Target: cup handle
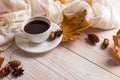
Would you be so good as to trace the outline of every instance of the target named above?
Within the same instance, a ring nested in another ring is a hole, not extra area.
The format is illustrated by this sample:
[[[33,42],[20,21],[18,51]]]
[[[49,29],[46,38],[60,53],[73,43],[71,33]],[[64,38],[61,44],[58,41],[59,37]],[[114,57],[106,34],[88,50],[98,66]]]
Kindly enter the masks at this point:
[[[21,38],[26,39],[27,39],[27,37],[21,29],[20,29],[16,31],[16,35]]]

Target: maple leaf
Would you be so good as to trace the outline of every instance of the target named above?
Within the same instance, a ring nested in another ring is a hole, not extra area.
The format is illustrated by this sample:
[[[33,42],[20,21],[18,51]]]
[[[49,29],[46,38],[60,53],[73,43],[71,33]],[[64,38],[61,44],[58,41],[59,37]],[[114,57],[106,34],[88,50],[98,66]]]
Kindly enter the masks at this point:
[[[91,26],[91,25],[88,21],[87,23],[86,17],[87,11],[85,10],[77,12],[73,15],[75,16],[69,17],[68,18],[65,14],[63,20],[61,27],[63,31],[63,37],[62,42],[67,42],[65,41],[73,40],[79,37],[81,33],[82,32]]]
[[[0,57],[0,69],[2,65],[3,64],[4,58],[2,57]]]

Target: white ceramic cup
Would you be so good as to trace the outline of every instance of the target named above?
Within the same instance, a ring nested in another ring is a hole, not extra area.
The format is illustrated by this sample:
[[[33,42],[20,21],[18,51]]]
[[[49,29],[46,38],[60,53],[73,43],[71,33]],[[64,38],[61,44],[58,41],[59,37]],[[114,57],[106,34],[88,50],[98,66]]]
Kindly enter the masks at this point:
[[[31,42],[36,43],[40,43],[48,39],[49,36],[51,31],[51,26],[52,28],[50,20],[48,18],[39,16],[40,17],[33,17],[26,20],[24,22],[22,26],[22,31]],[[42,21],[48,24],[49,26],[49,28],[45,31],[41,33],[36,34],[32,34],[25,31],[24,29],[27,24],[33,21]]]

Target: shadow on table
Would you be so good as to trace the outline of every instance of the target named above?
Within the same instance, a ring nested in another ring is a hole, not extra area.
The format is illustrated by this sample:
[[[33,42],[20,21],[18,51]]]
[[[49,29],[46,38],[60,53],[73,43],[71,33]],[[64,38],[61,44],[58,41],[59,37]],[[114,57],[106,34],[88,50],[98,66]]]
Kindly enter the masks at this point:
[[[19,56],[26,57],[42,57],[47,55],[51,53],[50,52],[40,53],[29,53],[21,50],[20,52],[23,54],[18,54]],[[27,55],[24,55],[25,54]]]
[[[108,65],[110,67],[116,67],[120,66],[120,61],[116,60],[113,55],[113,49],[111,48],[109,48],[108,53],[110,54],[108,54],[111,58],[107,60],[109,61],[106,61],[106,65]]]

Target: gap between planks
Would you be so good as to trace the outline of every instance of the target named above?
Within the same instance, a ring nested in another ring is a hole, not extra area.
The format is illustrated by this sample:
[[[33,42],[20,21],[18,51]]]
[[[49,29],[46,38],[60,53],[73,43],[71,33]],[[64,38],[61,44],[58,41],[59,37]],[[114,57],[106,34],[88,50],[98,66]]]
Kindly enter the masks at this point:
[[[82,59],[81,58],[80,56],[77,57],[77,55],[71,52],[64,48],[64,50],[62,47],[62,51],[63,50],[70,52],[70,53],[78,58]],[[49,55],[47,56],[51,58],[49,59],[54,59],[55,61],[54,57],[56,56],[49,56]],[[53,52],[54,55],[58,49],[59,50],[58,48],[61,48],[59,47],[55,49],[55,53],[53,49],[54,54]],[[41,59],[40,58],[36,58],[40,61],[41,63]],[[59,57],[63,57],[65,56],[60,56],[58,53]],[[47,60],[43,61],[43,64],[45,64],[45,61]],[[85,80],[90,80],[88,79],[82,79]],[[106,72],[106,73],[108,72],[104,71],[102,72]],[[78,67],[78,66],[79,65],[75,66]],[[80,59],[79,62],[81,61]],[[46,57],[45,55],[44,57]],[[57,60],[59,60],[58,58]],[[89,64],[91,64],[90,62]],[[49,65],[48,67],[50,67]],[[101,68],[100,70],[102,70]],[[49,53],[50,55],[50,52]],[[69,55],[70,55],[70,54],[69,53]],[[68,57],[69,57],[69,56],[68,55]],[[63,62],[64,62],[64,61],[63,60]],[[53,63],[54,63],[54,62],[53,61]],[[65,64],[66,64],[66,63],[65,62]],[[85,64],[86,64],[86,63],[85,62]],[[57,65],[58,65],[58,64],[57,63]],[[74,64],[73,63],[73,65],[74,65]],[[47,65],[46,64],[46,66],[47,66]],[[56,66],[55,65],[55,67],[56,67]],[[53,69],[53,68],[52,67],[52,69]],[[110,73],[109,72],[109,74],[110,74]],[[92,75],[92,74],[91,73],[91,75]],[[112,74],[111,73],[111,75],[112,75]],[[95,75],[94,76],[95,78]],[[86,77],[87,77],[87,76],[86,75]],[[117,78],[117,80],[118,80],[118,79]]]
[[[89,58],[90,56],[85,56],[85,55],[83,55],[85,52],[83,52],[83,54],[79,54],[79,52],[80,50],[77,50],[78,49],[78,47],[84,46],[84,45],[86,46],[87,49],[87,46],[85,45],[85,41],[84,42],[83,41],[81,41],[81,36],[80,39],[77,40],[75,40],[77,44],[77,45],[75,46],[75,44],[74,44],[75,42],[72,42],[67,44],[67,47],[66,44],[62,44],[63,47],[73,52],[73,53],[77,54],[79,56],[89,61],[94,64],[107,71],[110,73],[118,77],[120,77],[120,75],[115,72],[111,71],[110,69],[107,69],[107,67],[106,66],[103,66],[103,64],[102,65],[97,63],[98,62],[92,61],[93,59],[91,59]],[[91,48],[91,50],[93,50],[94,54],[96,53],[98,57],[99,55],[102,55],[100,53],[94,50],[94,48]],[[108,57],[108,59],[113,59],[110,56],[104,54],[104,55],[102,54],[104,57],[103,57],[103,60],[105,58],[106,55]],[[119,67],[115,67],[118,68],[117,70],[120,70]],[[75,46],[77,49],[73,48]],[[93,53],[88,53],[89,55]],[[78,44],[80,44],[80,46],[78,46]],[[70,44],[73,44],[73,45],[70,45]],[[89,49],[88,52],[90,51]],[[72,46],[71,48],[70,46]],[[86,55],[88,54],[86,53]],[[82,43],[83,42],[83,43]],[[88,44],[89,45],[89,44]],[[74,45],[74,46],[73,45]],[[77,47],[76,46],[77,46]],[[89,46],[90,47],[90,46]],[[91,46],[92,47],[92,46]],[[76,50],[77,50],[77,51]],[[93,57],[94,58],[94,57]],[[96,58],[95,58],[96,59]]]

